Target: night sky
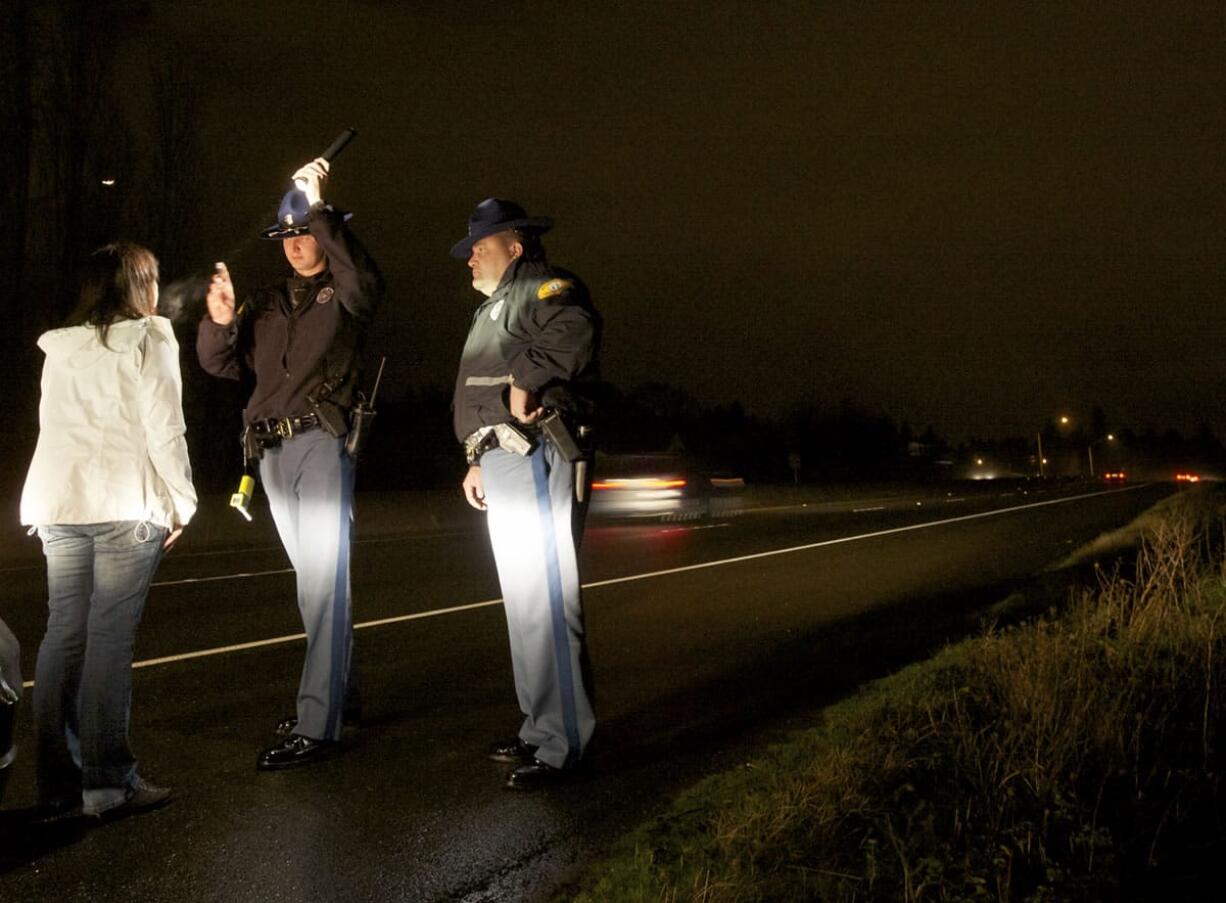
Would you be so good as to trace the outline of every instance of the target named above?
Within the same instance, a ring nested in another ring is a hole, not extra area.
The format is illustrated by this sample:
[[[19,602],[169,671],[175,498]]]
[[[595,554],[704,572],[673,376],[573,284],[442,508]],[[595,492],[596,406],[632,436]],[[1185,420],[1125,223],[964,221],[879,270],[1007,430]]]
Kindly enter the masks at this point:
[[[1099,403],[1113,424],[1194,430],[1205,421],[1226,438],[1226,190],[1226,16],[1220,3],[501,3],[429,3],[211,0],[156,3],[152,19],[123,48],[134,86],[147,57],[170,52],[192,63],[202,96],[203,183],[197,224],[211,259],[227,256],[240,288],[270,274],[278,249],[241,241],[259,230],[293,172],[347,125],[360,134],[336,164],[329,199],[357,213],[352,225],[385,269],[390,292],[373,347],[390,355],[388,391],[450,383],[474,302],[465,267],[446,255],[478,200],[508,196],[558,223],[546,242],[552,260],[582,275],[606,318],[605,377],[624,390],[649,379],[676,383],[707,403],[741,401],[751,413],[780,415],[796,402],[833,405],[845,399],[954,438],[1030,432],[1057,412],[1084,418]]]

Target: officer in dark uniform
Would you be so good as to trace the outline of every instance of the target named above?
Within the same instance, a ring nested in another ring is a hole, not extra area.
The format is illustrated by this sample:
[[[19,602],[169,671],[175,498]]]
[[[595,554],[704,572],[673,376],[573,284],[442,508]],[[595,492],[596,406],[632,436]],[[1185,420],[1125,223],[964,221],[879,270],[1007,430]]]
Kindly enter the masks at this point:
[[[224,264],[219,264],[207,297],[207,312],[198,329],[197,351],[202,368],[216,377],[253,380],[254,385],[244,413],[248,454],[259,459],[259,471],[278,531],[296,573],[298,603],[307,637],[307,650],[298,693],[296,717],[283,720],[276,729],[282,740],[262,751],[256,763],[259,769],[277,769],[308,763],[333,750],[346,717],[356,717],[357,703],[351,678],[352,624],[349,570],[355,461],[346,449],[349,410],[355,403],[362,347],[374,313],[383,297],[383,280],[374,262],[345,224],[348,217],[323,202],[321,193],[329,165],[319,158],[298,171],[293,178],[303,188],[290,191],[282,200],[277,222],[263,231],[261,238],[281,241],[291,269],[283,278],[247,297],[236,313],[234,288]]]
[[[476,308],[461,360],[454,396],[454,425],[457,438],[465,445],[468,470],[462,486],[469,504],[486,512],[507,618],[516,690],[524,720],[516,738],[492,745],[489,758],[518,766],[509,774],[508,787],[527,789],[568,778],[580,764],[595,726],[576,553],[588,486],[581,439],[590,410],[583,384],[595,380],[601,321],[578,277],[548,264],[539,238],[552,225],[549,219],[529,216],[514,202],[491,198],[480,203],[469,221],[468,235],[451,249],[452,256],[468,260],[474,288],[487,297]]]

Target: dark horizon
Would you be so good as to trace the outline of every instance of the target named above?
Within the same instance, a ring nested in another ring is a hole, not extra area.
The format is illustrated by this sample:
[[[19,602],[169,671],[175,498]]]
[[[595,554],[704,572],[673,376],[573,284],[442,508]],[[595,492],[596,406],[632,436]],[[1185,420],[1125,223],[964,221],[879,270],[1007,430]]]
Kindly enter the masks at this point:
[[[450,382],[475,296],[462,263],[446,256],[476,202],[488,195],[512,197],[558,223],[546,240],[552,260],[583,275],[606,320],[604,376],[624,391],[650,380],[676,385],[710,407],[739,401],[750,414],[778,419],[796,405],[838,406],[844,399],[952,440],[1030,434],[1061,413],[1083,421],[1099,406],[1112,427],[1226,434],[1225,214],[1223,206],[1226,73],[1218,56],[1224,27],[1214,5],[1189,2],[1155,9],[1114,2],[1088,9],[787,3],[625,4],[601,11],[546,1],[501,20],[475,1],[421,9],[373,0],[351,3],[340,21],[332,4],[303,0],[292,13],[237,3],[104,3],[113,32],[106,40],[127,146],[113,189],[113,220],[139,232],[147,221],[114,210],[149,207],[152,144],[150,65],[173,59],[194,113],[180,163],[178,249],[153,249],[178,260],[167,281],[206,273],[215,259],[227,259],[242,291],[280,265],[277,248],[254,238],[296,166],[317,154],[342,127],[354,126],[359,137],[337,162],[328,198],[356,213],[353,226],[386,271],[390,292],[370,351],[388,355],[387,399]]]

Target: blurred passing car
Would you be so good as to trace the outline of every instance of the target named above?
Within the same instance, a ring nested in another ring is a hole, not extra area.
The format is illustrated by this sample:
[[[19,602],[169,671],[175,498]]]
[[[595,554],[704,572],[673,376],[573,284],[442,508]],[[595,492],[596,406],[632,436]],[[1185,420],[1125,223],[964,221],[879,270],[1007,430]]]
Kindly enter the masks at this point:
[[[594,462],[590,512],[595,516],[618,518],[651,518],[668,521],[699,519],[717,513],[730,513],[739,506],[740,493],[745,483],[738,477],[711,474],[671,454],[607,455],[598,453]]]
[[[1108,472],[1103,474],[1103,480],[1108,483],[1124,483],[1127,479],[1126,473],[1122,471],[1118,471],[1116,472]]]
[[[1190,483],[1200,482],[1200,477],[1197,473],[1183,472],[1175,474],[1175,480],[1178,482],[1192,482]]]

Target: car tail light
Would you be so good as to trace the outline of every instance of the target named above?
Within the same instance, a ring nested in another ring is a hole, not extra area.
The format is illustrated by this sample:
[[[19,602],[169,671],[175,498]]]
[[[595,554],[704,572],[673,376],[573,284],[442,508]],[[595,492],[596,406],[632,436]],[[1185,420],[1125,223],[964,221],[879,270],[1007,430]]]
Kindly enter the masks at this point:
[[[637,478],[633,479],[612,479],[593,482],[592,486],[593,490],[633,490],[656,489],[678,489],[683,488],[687,485],[687,481],[683,479]]]

